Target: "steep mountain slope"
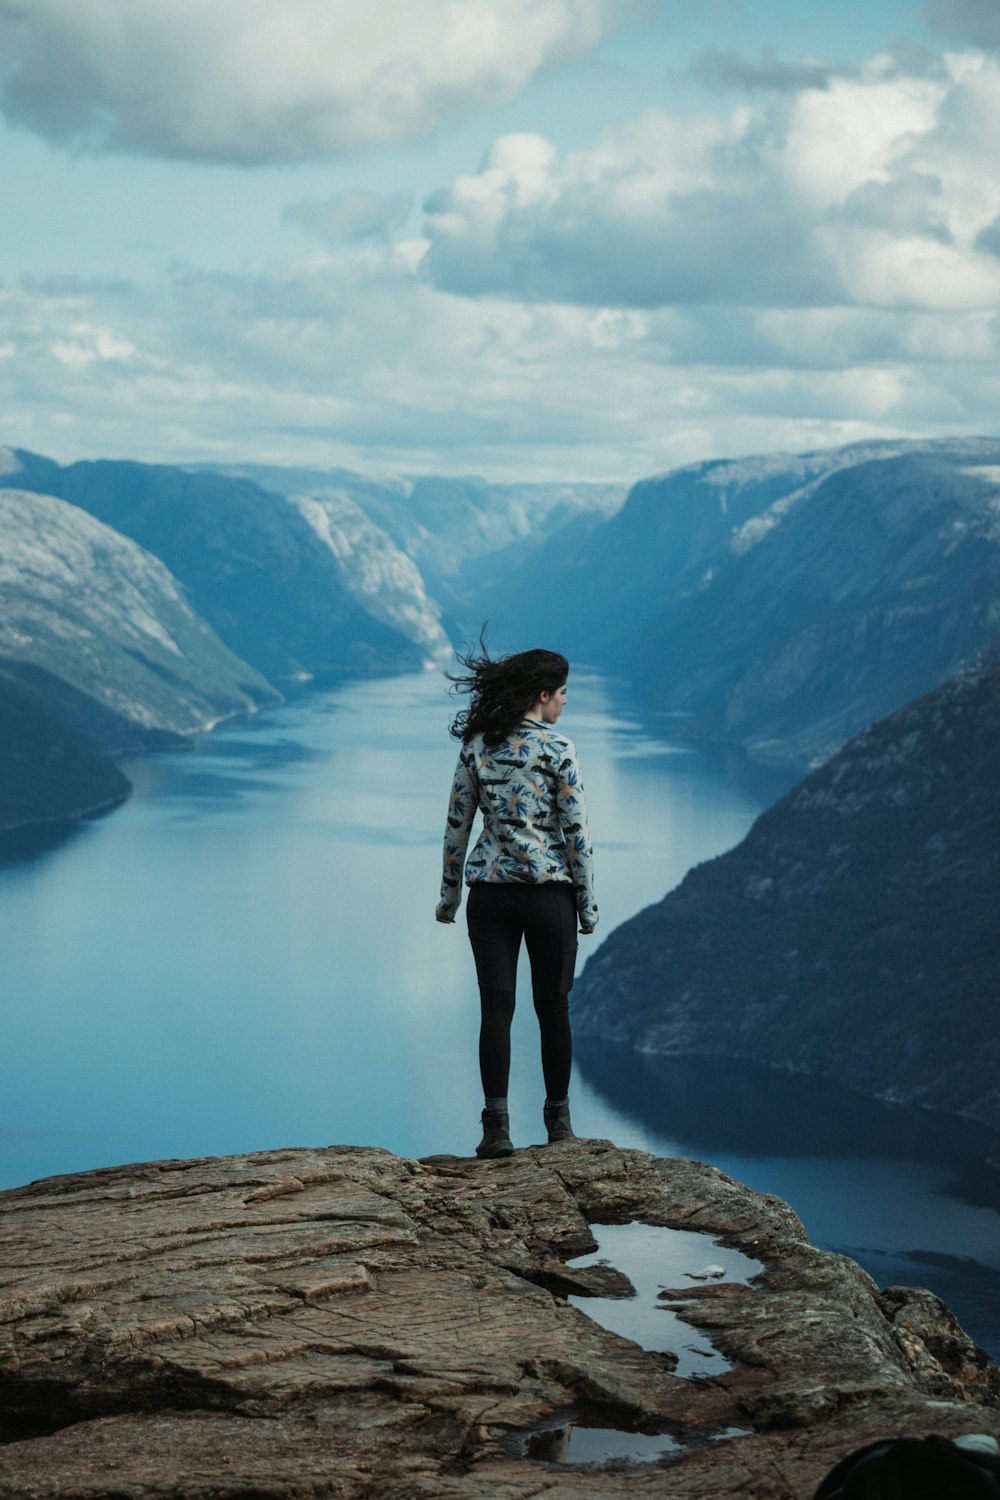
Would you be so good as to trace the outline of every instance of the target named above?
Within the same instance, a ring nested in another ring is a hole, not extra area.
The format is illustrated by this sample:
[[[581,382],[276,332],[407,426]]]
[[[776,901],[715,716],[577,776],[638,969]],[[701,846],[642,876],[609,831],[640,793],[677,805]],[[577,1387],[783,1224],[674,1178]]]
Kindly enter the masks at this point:
[[[619,511],[592,530],[564,524],[550,549],[529,558],[505,578],[498,578],[482,602],[492,617],[502,618],[506,611],[525,616],[536,633],[572,643],[572,654],[587,662],[608,661],[621,650],[616,670],[626,673],[630,657],[652,655],[652,644],[643,640],[647,623],[665,601],[679,598],[698,585],[726,550],[733,531],[796,488],[882,448],[866,445],[799,456],[781,453],[733,461],[702,462],[635,483]]]
[[[107,810],[126,798],[130,790],[129,780],[96,745],[46,709],[35,695],[23,689],[15,678],[10,678],[0,663],[0,795],[0,835],[27,825],[57,822]]]
[[[233,655],[189,606],[162,562],[80,509],[52,496],[0,489],[0,528],[5,542],[0,562],[0,659],[23,690],[75,727],[115,750],[138,747],[165,735],[188,734],[279,697],[259,674]]]
[[[301,514],[338,563],[345,588],[369,615],[392,628],[424,652],[428,661],[441,664],[451,657],[451,647],[439,619],[439,610],[428,597],[419,569],[348,495],[330,491],[318,496],[290,495],[289,501]]]
[[[276,684],[289,679],[349,672],[407,669],[422,664],[422,649],[362,608],[344,582],[342,564],[299,511],[282,496],[266,491],[248,480],[172,467],[108,461],[80,463],[64,468],[21,450],[6,450],[8,480],[23,488],[57,495],[87,511],[160,558],[181,583],[191,604],[230,648]]]
[[[989,645],[1000,627],[1000,467],[1000,443],[985,452],[916,453],[855,464],[803,489],[740,528],[729,541],[729,556],[710,581],[654,617],[649,630],[661,644],[649,686],[673,706],[695,715],[687,732],[698,738],[736,740],[759,756],[822,759],[860,728],[960,669]]]
[[[510,613],[536,636],[553,640],[570,655],[641,685],[648,708],[682,720],[681,732],[696,741],[736,742],[758,758],[806,764],[821,760],[866,724],[953,673],[990,643],[1000,624],[1000,442],[985,439],[952,442],[867,444],[796,457],[787,455],[698,465],[635,486],[621,512],[586,536],[565,532],[482,600],[484,611],[499,620]]]
[[[1000,664],[993,662],[952,680],[872,726],[761,816],[738,848],[691,871],[676,890],[617,929],[589,961],[574,991],[574,1011],[580,1035],[623,1041],[644,1052],[727,1056],[825,1076],[868,1093],[964,1113],[1000,1130]]]

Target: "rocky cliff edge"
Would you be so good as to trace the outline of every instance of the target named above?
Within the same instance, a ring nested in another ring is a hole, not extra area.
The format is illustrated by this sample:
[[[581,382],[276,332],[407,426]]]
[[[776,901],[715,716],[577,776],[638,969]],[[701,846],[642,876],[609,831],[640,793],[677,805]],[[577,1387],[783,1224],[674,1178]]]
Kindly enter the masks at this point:
[[[868,1441],[892,1433],[1000,1432],[1000,1373],[929,1292],[878,1288],[853,1261],[813,1248],[791,1209],[698,1162],[657,1158],[597,1140],[524,1150],[497,1163],[442,1157],[410,1162],[377,1149],[338,1147],[130,1166],[47,1180],[0,1195],[0,1495],[26,1500],[54,1497],[341,1497],[345,1500],[568,1500],[572,1497],[807,1497],[837,1458]],[[733,1246],[764,1267],[749,1283],[662,1278],[661,1305],[678,1310],[692,1339],[707,1333],[715,1352],[697,1378],[678,1378],[673,1355],[649,1352],[602,1327],[584,1312],[589,1297],[629,1294],[629,1284],[607,1267],[567,1264],[595,1248],[592,1225],[630,1221],[701,1233],[708,1262]],[[592,1467],[557,1462],[560,1445],[529,1446],[531,1432],[573,1424],[671,1433],[672,1451],[652,1462]]]

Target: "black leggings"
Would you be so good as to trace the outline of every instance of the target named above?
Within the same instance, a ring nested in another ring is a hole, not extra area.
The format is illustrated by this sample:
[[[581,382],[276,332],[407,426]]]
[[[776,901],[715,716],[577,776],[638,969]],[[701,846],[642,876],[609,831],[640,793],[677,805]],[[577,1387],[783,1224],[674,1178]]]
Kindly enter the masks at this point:
[[[475,960],[481,1001],[480,1064],[484,1094],[488,1099],[507,1096],[510,1058],[510,1028],[514,1012],[517,959],[523,935],[530,960],[534,1005],[541,1032],[542,1068],[548,1099],[567,1098],[572,1062],[572,1041],[569,1018],[568,994],[572,987],[577,946],[577,917],[575,891],[569,883],[517,884],[481,882],[470,885],[467,903],[468,930]]]

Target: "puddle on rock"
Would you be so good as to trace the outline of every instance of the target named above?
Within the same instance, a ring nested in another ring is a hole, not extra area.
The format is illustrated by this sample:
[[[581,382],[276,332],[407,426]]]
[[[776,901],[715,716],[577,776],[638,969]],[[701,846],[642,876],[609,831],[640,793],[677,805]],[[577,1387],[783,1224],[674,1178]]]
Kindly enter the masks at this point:
[[[511,1444],[517,1452],[540,1463],[561,1466],[621,1467],[655,1462],[664,1458],[675,1458],[708,1442],[725,1441],[748,1435],[749,1429],[729,1428],[682,1441],[667,1432],[643,1432],[624,1420],[618,1428],[595,1424],[607,1422],[607,1410],[574,1408],[551,1417],[547,1424],[518,1435]]]
[[[595,1322],[653,1352],[676,1353],[678,1361],[674,1375],[689,1379],[720,1374],[730,1365],[705,1337],[676,1316],[677,1301],[661,1302],[659,1294],[716,1281],[747,1283],[764,1270],[763,1265],[738,1251],[721,1246],[706,1234],[632,1222],[618,1225],[590,1224],[598,1248],[594,1253],[566,1262],[571,1271],[604,1264],[625,1275],[636,1290],[634,1296],[616,1297],[569,1295],[568,1301]],[[683,1441],[666,1432],[642,1431],[625,1419],[617,1426],[609,1427],[607,1409],[576,1408],[550,1418],[546,1424],[511,1438],[516,1450],[538,1462],[557,1465],[626,1466],[677,1457],[711,1441],[725,1441],[747,1435],[747,1430],[738,1428],[689,1435]]]
[[[578,1422],[566,1422],[562,1426],[536,1430],[527,1440],[524,1446],[525,1455],[540,1462],[563,1465],[605,1464],[616,1460],[631,1463],[651,1462],[667,1454],[679,1454],[683,1446],[668,1433],[647,1433],[627,1428],[590,1427]]]
[[[763,1265],[737,1250],[723,1247],[704,1234],[633,1222],[619,1225],[590,1224],[591,1231],[599,1246],[595,1253],[567,1262],[573,1270],[606,1262],[627,1276],[637,1291],[632,1298],[569,1296],[570,1303],[605,1328],[655,1352],[672,1352],[679,1356],[675,1374],[684,1378],[719,1374],[730,1366],[706,1338],[676,1316],[677,1301],[659,1302],[660,1292],[717,1281],[746,1283],[763,1271]]]

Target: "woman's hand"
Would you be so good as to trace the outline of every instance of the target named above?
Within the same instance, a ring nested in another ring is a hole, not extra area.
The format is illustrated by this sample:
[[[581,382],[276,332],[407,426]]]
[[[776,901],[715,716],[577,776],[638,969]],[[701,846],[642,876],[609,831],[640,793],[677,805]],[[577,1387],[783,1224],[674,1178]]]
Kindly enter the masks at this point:
[[[436,920],[440,923],[448,925],[455,925],[455,916],[444,914],[439,911],[436,914]]]
[[[595,930],[593,926],[586,926],[581,924],[579,928],[580,935],[591,935]]]

